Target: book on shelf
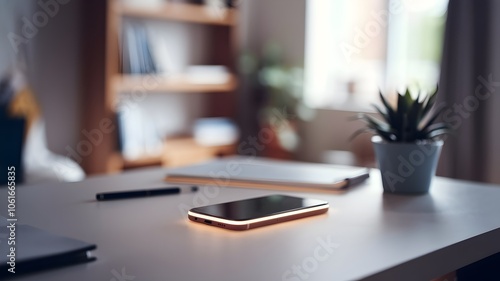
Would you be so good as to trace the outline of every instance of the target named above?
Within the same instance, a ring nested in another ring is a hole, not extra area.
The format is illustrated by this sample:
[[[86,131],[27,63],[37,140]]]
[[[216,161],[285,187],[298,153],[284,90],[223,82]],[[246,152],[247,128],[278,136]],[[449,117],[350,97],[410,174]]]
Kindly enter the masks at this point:
[[[166,3],[168,1],[162,0],[121,0],[122,3],[127,6],[141,8],[155,8],[160,7]]]
[[[148,114],[147,110],[138,106],[123,106],[118,108],[117,114],[118,128],[118,142],[120,151],[123,157],[127,160],[135,160],[145,156],[156,156],[161,155],[163,147],[163,140],[159,133],[155,123],[151,121],[152,116]]]
[[[157,69],[155,60],[152,55],[151,46],[146,28],[144,25],[139,23],[126,21],[123,25],[123,32],[121,38],[121,42],[120,46],[121,56],[122,73],[129,74],[146,74],[157,73]]]
[[[187,67],[185,75],[189,83],[196,84],[210,84],[214,85],[219,84],[224,84],[229,82],[231,77],[227,67],[220,65],[192,65]]]
[[[211,4],[212,5],[223,6],[230,8],[237,8],[239,5],[241,0],[168,0],[170,1],[162,0],[121,0],[122,3],[126,5],[131,7],[144,8],[155,8],[160,7],[166,3],[188,4],[207,5]]]
[[[164,23],[153,22],[155,23],[148,23],[146,27],[151,56],[154,61],[156,69],[156,73],[159,75],[163,75],[180,72],[182,63],[178,60],[182,60],[182,56],[172,57],[172,51],[178,55],[180,49],[184,47],[177,41],[171,39],[176,36],[171,33],[175,30],[167,29]],[[171,44],[173,40],[176,44]]]
[[[238,128],[234,122],[230,119],[221,117],[215,118],[200,118],[196,120],[193,129],[193,137],[196,143],[202,146],[221,146],[234,144],[238,141],[239,133]]]

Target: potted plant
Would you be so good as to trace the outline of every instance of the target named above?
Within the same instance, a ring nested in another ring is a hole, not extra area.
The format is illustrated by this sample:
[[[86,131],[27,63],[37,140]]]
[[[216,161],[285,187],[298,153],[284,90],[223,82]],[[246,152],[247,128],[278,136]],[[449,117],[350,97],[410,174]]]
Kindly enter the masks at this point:
[[[285,63],[282,50],[278,45],[272,44],[267,44],[260,54],[244,53],[240,61],[241,73],[245,73],[249,77],[246,81],[251,81],[253,94],[259,102],[259,110],[258,115],[260,128],[272,134],[270,142],[266,144],[262,151],[262,156],[281,159],[293,159],[293,154],[298,147],[300,141],[298,131],[298,125],[299,119],[304,120],[311,117],[313,113],[303,102],[303,69],[297,66],[292,66]]]
[[[372,137],[377,162],[381,173],[384,192],[407,194],[416,194],[428,192],[431,181],[435,173],[443,142],[441,137],[450,131],[448,124],[436,122],[442,110],[432,111],[437,95],[437,87],[434,92],[424,97],[419,94],[414,99],[408,89],[403,93],[397,93],[397,104],[393,107],[380,92],[380,97],[383,107],[373,105],[382,119],[378,119],[368,114],[361,114],[360,118],[368,125],[362,132],[368,131],[376,135]]]

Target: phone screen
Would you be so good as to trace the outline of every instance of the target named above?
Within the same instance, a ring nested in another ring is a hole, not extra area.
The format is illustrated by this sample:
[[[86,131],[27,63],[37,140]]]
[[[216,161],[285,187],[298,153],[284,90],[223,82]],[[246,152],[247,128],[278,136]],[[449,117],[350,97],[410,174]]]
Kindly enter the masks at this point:
[[[241,221],[255,219],[287,212],[297,210],[309,208],[328,204],[326,201],[281,195],[273,195],[262,197],[249,199],[201,207],[190,210],[197,213],[225,219],[237,221]]]

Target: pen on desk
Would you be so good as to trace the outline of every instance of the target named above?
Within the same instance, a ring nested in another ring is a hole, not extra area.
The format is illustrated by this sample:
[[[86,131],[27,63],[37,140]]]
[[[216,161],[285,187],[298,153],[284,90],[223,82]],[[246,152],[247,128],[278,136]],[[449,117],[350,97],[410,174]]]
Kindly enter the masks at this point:
[[[100,193],[96,193],[96,199],[99,201],[115,200],[122,199],[136,198],[153,196],[168,195],[178,194],[181,193],[181,188],[177,187],[169,187],[167,188],[152,189],[144,190],[140,190],[122,191],[118,192]],[[190,189],[191,192],[196,192],[199,188],[196,186],[191,186]]]

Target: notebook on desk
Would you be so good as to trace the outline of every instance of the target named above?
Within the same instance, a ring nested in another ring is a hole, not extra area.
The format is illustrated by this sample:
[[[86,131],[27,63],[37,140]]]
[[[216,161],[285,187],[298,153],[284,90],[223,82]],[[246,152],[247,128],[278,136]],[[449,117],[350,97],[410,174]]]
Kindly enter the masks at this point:
[[[308,163],[278,161],[274,160],[263,160],[252,158],[246,159],[242,157],[229,157],[198,165],[175,169],[168,173],[165,180],[170,183],[184,184],[211,185],[256,188],[277,189],[297,191],[337,191],[342,190],[366,180],[369,176],[369,169],[365,168],[333,165]]]
[[[0,217],[0,237],[1,241],[0,246],[0,276],[7,277],[14,277],[19,274],[26,273],[92,261],[96,259],[90,255],[90,251],[95,249],[96,245],[91,244],[78,240],[67,237],[56,235],[28,225],[17,223],[15,225],[15,244],[9,244],[7,238],[11,236],[11,231],[7,226],[10,224],[5,217]],[[14,265],[15,274],[8,271]],[[12,255],[10,247],[15,247],[14,255]],[[15,264],[8,263],[14,261]]]

